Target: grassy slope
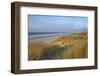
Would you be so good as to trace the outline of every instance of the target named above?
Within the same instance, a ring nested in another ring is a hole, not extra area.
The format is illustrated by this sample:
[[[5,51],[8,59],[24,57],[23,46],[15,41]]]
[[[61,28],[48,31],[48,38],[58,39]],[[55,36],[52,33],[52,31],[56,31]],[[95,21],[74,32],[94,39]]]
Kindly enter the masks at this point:
[[[78,33],[74,34],[76,33],[72,34],[68,35],[69,36],[64,36],[60,38],[59,38],[55,41],[58,42],[60,46],[65,47],[66,47],[68,48],[64,50],[66,51],[63,52],[63,58],[69,59],[76,58],[87,58],[88,50],[87,52],[88,48],[87,45],[88,47],[87,38],[87,33],[85,32],[81,32],[83,33]],[[56,44],[57,44],[57,43],[56,42]]]
[[[73,43],[72,47],[67,50],[65,50],[65,52],[63,54],[63,58],[69,59],[76,58],[87,58],[87,52],[88,54],[87,47],[87,40],[83,40],[85,39],[78,41],[75,43]]]
[[[87,39],[87,33],[85,32],[81,32],[83,33],[75,33],[68,35],[60,37],[55,40],[54,41],[50,46],[47,46],[40,43],[33,43],[29,44],[29,53],[28,51],[29,56],[29,60],[34,60],[32,59],[36,60],[49,59],[66,59],[81,58],[87,58],[87,52],[88,54],[87,47],[88,46]]]

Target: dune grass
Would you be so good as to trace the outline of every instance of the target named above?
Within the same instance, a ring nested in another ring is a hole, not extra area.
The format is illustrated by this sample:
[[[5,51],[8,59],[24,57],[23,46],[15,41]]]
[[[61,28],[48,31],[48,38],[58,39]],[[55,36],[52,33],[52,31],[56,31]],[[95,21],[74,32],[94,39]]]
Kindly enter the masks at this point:
[[[37,43],[32,43],[28,44],[28,59],[31,60],[38,60],[41,56],[42,55],[44,50],[43,51],[44,45],[43,44]]]
[[[54,42],[52,42],[49,46],[45,44],[39,43],[35,43],[33,42],[28,44],[28,59],[31,60],[41,60],[56,59],[72,59],[87,58],[88,56],[88,44],[87,37],[88,39],[87,32],[82,32],[80,33],[75,33],[68,35],[63,36],[56,39],[56,41],[54,38]]]
[[[82,58],[87,58],[88,56],[88,46],[87,48],[88,44],[87,46],[87,40],[83,40],[85,39],[81,40],[73,44],[73,46],[67,50],[66,49],[63,53],[63,58],[68,59]]]

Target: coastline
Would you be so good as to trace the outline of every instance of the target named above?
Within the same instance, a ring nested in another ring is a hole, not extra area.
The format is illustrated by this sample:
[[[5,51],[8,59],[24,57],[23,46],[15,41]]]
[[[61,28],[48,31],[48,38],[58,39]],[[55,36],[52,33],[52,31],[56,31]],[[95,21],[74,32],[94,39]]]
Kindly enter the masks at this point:
[[[59,36],[48,37],[44,38],[34,39],[29,41],[28,46],[28,60],[40,60],[55,59],[68,59],[83,58],[87,58],[88,56],[88,46],[87,48],[88,44],[88,40],[87,42],[88,39],[87,32],[82,32],[80,33],[75,33],[67,35]]]
[[[45,44],[49,44],[56,40],[58,38],[62,36],[50,36],[52,37],[47,37],[43,38],[35,39],[28,40],[29,45],[31,43],[38,43]]]

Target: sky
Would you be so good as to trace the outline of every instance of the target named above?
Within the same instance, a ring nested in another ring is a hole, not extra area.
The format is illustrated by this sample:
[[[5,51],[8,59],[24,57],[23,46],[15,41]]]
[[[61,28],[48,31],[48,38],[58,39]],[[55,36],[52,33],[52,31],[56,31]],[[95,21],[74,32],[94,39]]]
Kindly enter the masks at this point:
[[[47,16],[43,15],[45,16],[41,15],[29,15],[28,18],[28,24],[29,32],[76,32],[87,31],[88,25],[88,17],[84,17],[72,16],[52,16],[48,15],[50,16]]]

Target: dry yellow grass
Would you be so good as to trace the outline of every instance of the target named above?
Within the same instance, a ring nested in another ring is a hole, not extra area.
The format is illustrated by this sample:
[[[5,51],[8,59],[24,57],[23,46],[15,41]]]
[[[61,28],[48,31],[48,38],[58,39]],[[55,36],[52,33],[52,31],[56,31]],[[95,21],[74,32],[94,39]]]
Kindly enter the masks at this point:
[[[66,49],[63,53],[63,58],[68,59],[82,58],[87,58],[88,56],[88,46],[87,48],[88,44],[87,46],[87,40],[83,40],[85,39],[81,40],[73,44],[72,47],[70,47],[67,51]]]
[[[62,46],[62,45],[66,48],[63,53],[63,58],[66,59],[80,58],[87,58],[88,56],[88,44],[87,40],[88,36],[87,38],[87,33],[85,32],[81,32],[83,33],[79,33],[69,34],[71,35],[61,37],[56,40],[56,43],[57,45]],[[58,44],[57,43],[58,41]]]
[[[30,60],[34,60],[32,59],[38,60],[41,56],[44,50],[43,51],[44,45],[43,44],[37,43],[30,43],[28,46],[28,59]]]

